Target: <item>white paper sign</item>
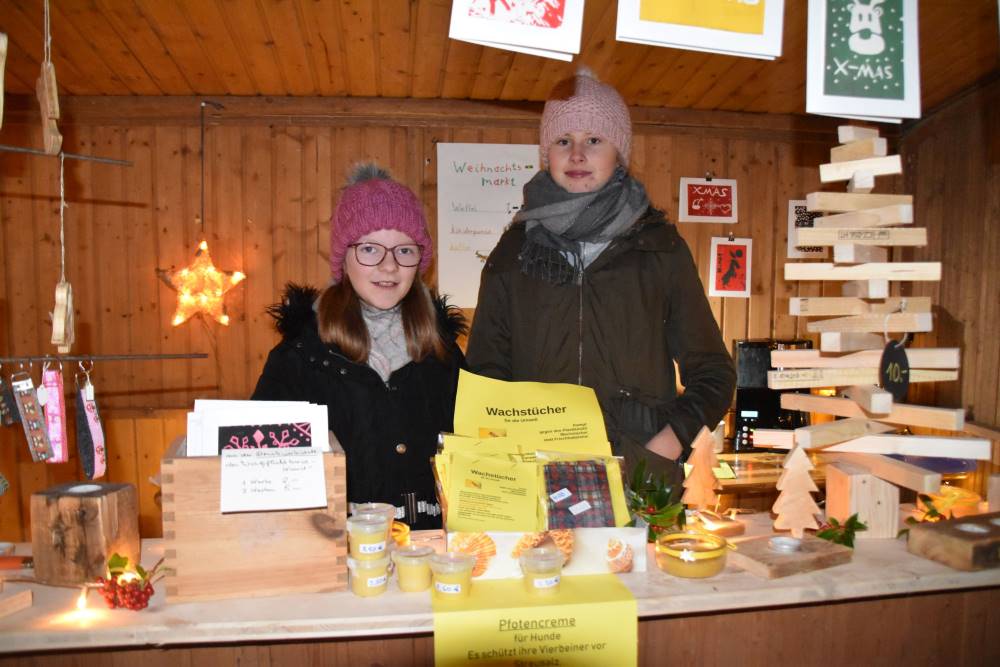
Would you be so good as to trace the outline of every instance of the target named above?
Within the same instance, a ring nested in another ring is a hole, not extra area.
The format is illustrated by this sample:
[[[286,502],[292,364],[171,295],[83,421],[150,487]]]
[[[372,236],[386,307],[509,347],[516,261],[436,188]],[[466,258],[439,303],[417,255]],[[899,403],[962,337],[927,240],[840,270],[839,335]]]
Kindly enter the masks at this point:
[[[304,447],[300,448],[268,449],[226,450],[221,453],[220,509],[221,513],[232,512],[283,510],[326,507],[327,503],[322,451],[315,448]]]
[[[787,225],[787,257],[793,259],[813,257],[826,257],[828,253],[826,247],[801,246],[797,245],[797,230],[801,228],[813,228],[815,218],[823,216],[823,212],[808,212],[806,200],[789,200],[788,204]]]
[[[454,305],[465,308],[474,308],[477,303],[481,272],[487,257],[522,204],[522,188],[539,170],[539,150],[537,145],[491,144],[453,144],[438,143],[438,268],[439,292],[448,296]]]

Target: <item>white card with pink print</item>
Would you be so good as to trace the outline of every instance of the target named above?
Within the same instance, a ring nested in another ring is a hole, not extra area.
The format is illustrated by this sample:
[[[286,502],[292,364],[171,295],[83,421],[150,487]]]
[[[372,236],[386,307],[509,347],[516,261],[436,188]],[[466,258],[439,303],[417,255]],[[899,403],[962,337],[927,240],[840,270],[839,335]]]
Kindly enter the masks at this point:
[[[583,22],[584,0],[453,0],[449,38],[490,47],[567,61],[571,61],[574,54],[579,54]]]
[[[189,456],[214,456],[230,450],[287,449],[313,448],[329,452],[329,426],[326,406],[303,402],[269,401],[197,401],[194,412],[188,414],[187,452]]]

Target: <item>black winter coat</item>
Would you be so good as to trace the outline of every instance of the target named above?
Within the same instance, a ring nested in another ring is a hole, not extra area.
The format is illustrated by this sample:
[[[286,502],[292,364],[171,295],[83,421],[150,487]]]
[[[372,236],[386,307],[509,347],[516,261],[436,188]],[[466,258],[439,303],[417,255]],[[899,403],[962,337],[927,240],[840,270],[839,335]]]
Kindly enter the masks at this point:
[[[466,325],[460,311],[437,299],[441,337],[446,341],[449,357],[445,364],[431,356],[420,362],[411,362],[394,372],[385,383],[371,367],[348,360],[337,347],[321,342],[313,305],[319,294],[315,289],[289,285],[283,302],[269,309],[284,339],[270,352],[252,398],[256,400],[301,400],[327,405],[330,427],[346,452],[348,501],[355,503],[372,501],[390,503],[397,507],[397,515],[416,529],[441,527],[440,510],[436,499],[431,461],[436,452],[438,433],[452,431],[458,370],[465,365],[463,356],[455,341]]]

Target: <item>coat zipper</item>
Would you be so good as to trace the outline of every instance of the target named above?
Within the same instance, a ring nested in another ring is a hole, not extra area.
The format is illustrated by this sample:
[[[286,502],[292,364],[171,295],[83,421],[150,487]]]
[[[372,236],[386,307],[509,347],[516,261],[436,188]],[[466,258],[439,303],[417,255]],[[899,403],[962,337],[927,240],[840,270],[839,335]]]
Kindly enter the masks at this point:
[[[578,304],[578,385],[582,385],[583,338],[584,333],[583,320],[583,284],[585,276],[585,272],[581,270],[580,274]]]

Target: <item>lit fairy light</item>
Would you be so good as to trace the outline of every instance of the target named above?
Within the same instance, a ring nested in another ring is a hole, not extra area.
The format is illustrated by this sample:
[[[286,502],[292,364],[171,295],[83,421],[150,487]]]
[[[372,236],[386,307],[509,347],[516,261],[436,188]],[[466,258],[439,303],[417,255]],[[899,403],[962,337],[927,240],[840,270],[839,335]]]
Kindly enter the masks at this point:
[[[224,300],[225,294],[246,278],[245,274],[239,271],[223,271],[216,268],[212,262],[208,249],[207,241],[202,240],[194,259],[190,265],[173,272],[158,270],[161,279],[178,293],[176,310],[171,322],[172,326],[179,326],[199,312],[211,317],[224,326],[229,325],[230,319],[225,311]]]

